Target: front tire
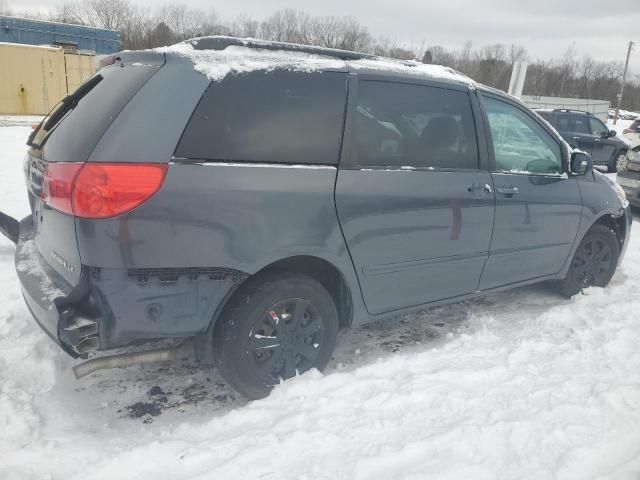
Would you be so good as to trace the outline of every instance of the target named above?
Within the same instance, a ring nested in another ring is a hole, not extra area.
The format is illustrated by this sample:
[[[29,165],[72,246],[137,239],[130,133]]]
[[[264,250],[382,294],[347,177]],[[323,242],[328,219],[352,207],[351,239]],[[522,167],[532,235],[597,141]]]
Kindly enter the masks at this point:
[[[584,288],[591,286],[605,287],[614,275],[617,265],[619,254],[619,245],[615,233],[605,225],[595,224],[587,233],[582,240],[575,253],[568,272],[565,278],[559,282],[560,291],[563,295],[570,297],[578,293]]]
[[[338,314],[331,295],[319,282],[308,276],[297,274],[278,274],[250,280],[233,296],[214,329],[213,344],[214,357],[219,370],[228,383],[242,394],[251,399],[258,399],[267,396],[274,385],[312,368],[323,369],[330,359],[335,345],[338,328]]]
[[[621,151],[616,157],[616,159],[613,168],[609,168],[610,173],[613,173],[622,171],[626,170],[627,166],[627,152],[625,151]]]

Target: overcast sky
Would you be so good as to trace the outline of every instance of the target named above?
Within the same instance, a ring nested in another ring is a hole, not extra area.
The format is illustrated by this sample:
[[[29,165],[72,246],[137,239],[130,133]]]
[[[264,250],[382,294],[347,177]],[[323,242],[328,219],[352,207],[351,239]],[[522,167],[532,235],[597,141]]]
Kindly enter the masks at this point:
[[[292,7],[316,15],[356,16],[376,37],[380,35],[401,41],[419,44],[424,40],[427,45],[441,45],[449,47],[461,47],[468,39],[476,47],[493,43],[518,44],[525,46],[532,57],[559,58],[572,43],[579,56],[587,54],[599,60],[624,60],[628,41],[635,40],[638,44],[630,62],[632,73],[640,75],[640,0],[609,2],[605,0],[341,0],[224,0],[174,0],[201,9],[215,8],[222,20],[230,20],[242,12],[260,20],[280,8]],[[9,5],[15,9],[36,8],[50,8],[61,4],[64,0],[8,0]],[[153,7],[166,2],[148,0],[138,0],[140,4]]]

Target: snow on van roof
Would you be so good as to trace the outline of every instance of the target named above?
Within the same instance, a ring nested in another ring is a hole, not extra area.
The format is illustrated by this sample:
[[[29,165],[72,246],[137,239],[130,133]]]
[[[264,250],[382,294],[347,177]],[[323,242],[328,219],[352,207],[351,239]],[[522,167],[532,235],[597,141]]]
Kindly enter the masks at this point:
[[[323,49],[316,53],[284,49],[284,50],[260,48],[259,45],[244,46],[240,45],[230,45],[221,50],[194,48],[193,42],[197,40],[187,41],[171,46],[154,49],[162,53],[170,53],[189,58],[193,63],[195,69],[215,81],[220,81],[229,73],[241,73],[259,70],[270,71],[276,69],[284,69],[309,72],[331,69],[376,70],[401,74],[449,80],[469,85],[475,85],[475,81],[461,73],[450,68],[438,65],[426,64],[416,61],[407,61],[376,57],[344,60],[324,53]],[[249,44],[252,39],[243,39]]]
[[[469,77],[451,68],[439,65],[427,64],[414,60],[398,60],[382,57],[366,58],[348,62],[350,68],[357,70],[381,70],[381,71],[439,79],[449,80],[469,85],[474,85],[477,83]]]
[[[229,73],[241,73],[259,70],[270,71],[276,69],[284,69],[308,72],[330,69],[343,69],[347,66],[344,61],[333,57],[301,52],[259,49],[241,46],[230,46],[222,50],[196,50],[188,41],[168,47],[159,48],[155,50],[164,53],[172,53],[189,58],[193,63],[195,70],[205,75],[211,80],[220,81]]]

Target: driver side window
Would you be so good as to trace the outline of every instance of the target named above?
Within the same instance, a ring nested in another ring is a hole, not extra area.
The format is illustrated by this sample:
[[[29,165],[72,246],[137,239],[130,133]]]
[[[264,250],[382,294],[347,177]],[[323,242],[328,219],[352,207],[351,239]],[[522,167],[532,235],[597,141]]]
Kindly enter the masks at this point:
[[[608,128],[600,121],[592,117],[589,117],[589,120],[592,134],[594,135],[601,136],[606,133],[608,132]]]
[[[505,102],[489,97],[484,97],[484,101],[490,126],[496,165],[496,170],[514,173],[556,174],[562,173],[562,165],[560,144],[538,124],[535,120],[519,109]]]

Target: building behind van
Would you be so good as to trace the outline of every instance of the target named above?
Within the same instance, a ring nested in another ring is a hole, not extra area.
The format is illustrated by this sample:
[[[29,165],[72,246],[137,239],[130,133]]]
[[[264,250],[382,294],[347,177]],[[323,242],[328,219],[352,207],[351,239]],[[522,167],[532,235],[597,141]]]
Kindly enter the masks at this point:
[[[119,46],[118,33],[115,31],[75,25],[4,16],[0,16],[0,68],[2,72],[0,79],[0,114],[35,115],[44,115],[63,98],[72,92],[96,71],[96,58],[117,51]]]

